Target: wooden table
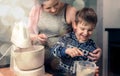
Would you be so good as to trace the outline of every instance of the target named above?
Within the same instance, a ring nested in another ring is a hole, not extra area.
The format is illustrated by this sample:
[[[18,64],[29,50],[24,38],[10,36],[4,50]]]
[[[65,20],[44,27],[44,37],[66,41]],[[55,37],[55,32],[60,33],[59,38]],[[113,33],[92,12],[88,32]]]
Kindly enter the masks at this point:
[[[11,68],[8,67],[6,68],[0,68],[0,76],[15,76],[14,72],[9,69]],[[45,76],[54,76],[52,74],[46,73]]]
[[[14,73],[8,68],[0,68],[0,76],[14,76]]]

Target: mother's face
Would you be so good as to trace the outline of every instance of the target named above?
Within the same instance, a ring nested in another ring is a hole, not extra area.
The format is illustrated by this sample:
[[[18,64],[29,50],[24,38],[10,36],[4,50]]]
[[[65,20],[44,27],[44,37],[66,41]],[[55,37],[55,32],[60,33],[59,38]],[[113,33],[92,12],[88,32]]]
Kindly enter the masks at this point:
[[[60,8],[61,4],[60,0],[48,0],[44,2],[43,3],[43,9],[44,11],[55,15],[55,14],[59,13]]]

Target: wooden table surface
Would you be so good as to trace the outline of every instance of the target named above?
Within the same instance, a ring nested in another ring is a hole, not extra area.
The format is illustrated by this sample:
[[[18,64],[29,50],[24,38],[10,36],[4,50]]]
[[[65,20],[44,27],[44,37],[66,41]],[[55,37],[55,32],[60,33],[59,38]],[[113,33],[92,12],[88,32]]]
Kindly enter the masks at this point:
[[[11,71],[9,67],[5,68],[0,68],[0,76],[15,76],[14,72],[12,70]],[[45,76],[54,76],[52,74],[46,73]]]

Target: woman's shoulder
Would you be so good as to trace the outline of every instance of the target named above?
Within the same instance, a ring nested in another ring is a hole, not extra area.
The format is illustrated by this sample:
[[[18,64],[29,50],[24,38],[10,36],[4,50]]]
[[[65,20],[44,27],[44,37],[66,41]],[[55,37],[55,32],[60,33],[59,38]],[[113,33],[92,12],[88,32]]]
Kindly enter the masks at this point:
[[[76,11],[76,8],[73,6],[69,4],[67,6],[67,10],[70,11],[74,11],[72,10]]]
[[[33,15],[36,13],[38,13],[40,11],[41,5],[38,4],[34,5],[31,9],[30,14]]]
[[[31,17],[38,15],[41,8],[41,5],[34,5],[31,9],[29,15],[29,16],[33,16]]]

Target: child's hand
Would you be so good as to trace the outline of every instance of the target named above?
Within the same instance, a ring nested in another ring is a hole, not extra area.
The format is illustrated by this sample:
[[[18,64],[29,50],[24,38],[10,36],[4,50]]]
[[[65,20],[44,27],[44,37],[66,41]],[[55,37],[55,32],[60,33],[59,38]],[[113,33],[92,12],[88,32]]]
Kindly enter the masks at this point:
[[[72,57],[79,56],[83,56],[83,54],[78,48],[74,47],[72,48],[67,48],[65,52],[67,54]]]

